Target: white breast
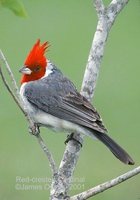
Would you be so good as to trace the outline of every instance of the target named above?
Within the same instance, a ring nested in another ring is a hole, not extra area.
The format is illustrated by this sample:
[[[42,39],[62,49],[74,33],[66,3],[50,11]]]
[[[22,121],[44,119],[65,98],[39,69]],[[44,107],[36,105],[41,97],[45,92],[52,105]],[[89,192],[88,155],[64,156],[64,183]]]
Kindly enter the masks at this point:
[[[34,108],[33,107],[29,102],[24,94],[25,88],[27,83],[23,83],[20,88],[20,94],[23,101],[25,105],[27,110],[28,110],[28,111],[31,116],[34,112]]]

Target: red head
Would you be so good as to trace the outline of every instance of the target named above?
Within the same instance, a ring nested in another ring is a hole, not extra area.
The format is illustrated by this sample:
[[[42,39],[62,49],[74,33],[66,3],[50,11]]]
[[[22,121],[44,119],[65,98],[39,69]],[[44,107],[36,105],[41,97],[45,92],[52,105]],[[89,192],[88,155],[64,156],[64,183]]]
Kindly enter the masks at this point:
[[[48,42],[46,42],[42,44],[40,44],[40,40],[37,40],[33,47],[29,53],[24,63],[24,67],[19,71],[22,73],[23,73],[21,80],[21,84],[27,82],[37,80],[43,77],[45,73],[47,64],[47,60],[45,56],[45,52],[48,47]]]

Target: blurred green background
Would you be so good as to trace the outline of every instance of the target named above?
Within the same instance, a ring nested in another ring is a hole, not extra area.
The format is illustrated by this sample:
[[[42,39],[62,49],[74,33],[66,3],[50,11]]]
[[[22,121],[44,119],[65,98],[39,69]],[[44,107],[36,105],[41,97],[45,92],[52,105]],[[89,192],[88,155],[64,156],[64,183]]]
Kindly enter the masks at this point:
[[[25,58],[30,49],[37,39],[40,38],[42,42],[48,40],[51,45],[47,54],[50,59],[73,81],[79,90],[81,85],[84,72],[93,36],[96,29],[97,17],[92,1],[76,0],[66,1],[42,0],[38,1],[30,0],[23,0],[26,9],[29,17],[23,18],[15,16],[9,9],[0,8],[0,47],[3,51],[12,69],[18,83],[20,79],[19,69],[23,64]],[[106,46],[94,99],[94,104],[100,113],[112,137],[118,141],[132,156],[136,162],[137,167],[140,163],[140,77],[140,67],[139,63],[140,55],[140,1],[131,1],[119,16],[112,29]],[[27,124],[23,116],[5,89],[0,79],[0,132],[1,136],[0,143],[0,200],[48,199],[49,195],[49,178],[51,178],[50,168],[47,160],[34,137],[29,135]],[[75,171],[73,183],[70,193],[75,194],[115,177],[134,168],[133,167],[124,165],[117,160],[100,142],[85,138],[84,145]],[[129,200],[140,199],[140,176],[136,176],[130,180],[101,194],[97,195],[94,199],[99,200],[105,200],[109,199],[120,200],[126,199]],[[54,156],[58,165],[65,149],[64,140],[67,138],[65,134],[54,133],[47,129],[41,129],[42,135]],[[46,178],[45,183],[44,181],[37,178]]]

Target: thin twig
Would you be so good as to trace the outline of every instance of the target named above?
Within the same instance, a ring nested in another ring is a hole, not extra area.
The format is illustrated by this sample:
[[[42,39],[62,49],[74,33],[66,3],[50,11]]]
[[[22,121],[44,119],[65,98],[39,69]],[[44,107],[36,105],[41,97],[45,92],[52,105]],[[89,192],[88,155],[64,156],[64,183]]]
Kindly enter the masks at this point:
[[[39,133],[36,137],[37,137],[38,142],[46,155],[49,161],[52,161],[50,162],[49,162],[51,170],[52,170],[53,175],[54,177],[57,173],[58,172],[57,169],[55,162],[52,155],[49,150],[47,146],[44,142],[41,136],[40,135]]]
[[[3,82],[8,91],[18,106],[24,114],[25,114],[24,110],[20,104],[18,99],[13,92],[11,88],[5,78],[3,74],[1,66],[0,67],[0,74]]]
[[[124,174],[117,177],[116,178],[106,182],[90,189],[74,196],[69,199],[71,200],[85,200],[100,193],[104,191],[121,183],[129,179],[134,176],[135,176],[140,173],[140,166]]]
[[[107,8],[107,13],[106,11],[107,15],[107,20],[108,28],[109,30],[112,26],[115,20],[118,15],[127,4],[129,1],[130,0],[120,0],[122,1],[118,0],[112,0],[108,7]]]
[[[16,93],[18,98],[20,99],[20,96],[18,87],[13,74],[7,61],[2,51],[0,49],[0,58],[5,65],[8,73],[11,79],[11,81],[13,85],[13,87]]]

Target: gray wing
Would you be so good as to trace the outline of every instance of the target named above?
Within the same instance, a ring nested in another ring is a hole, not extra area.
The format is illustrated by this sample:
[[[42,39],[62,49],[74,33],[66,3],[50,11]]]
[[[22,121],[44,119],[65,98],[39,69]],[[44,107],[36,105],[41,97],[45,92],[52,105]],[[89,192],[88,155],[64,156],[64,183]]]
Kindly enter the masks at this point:
[[[61,75],[55,76],[53,79],[53,73],[52,76],[48,77],[38,81],[29,83],[25,89],[25,95],[27,99],[36,109],[38,108],[45,112],[46,112],[54,116],[80,125],[103,133],[107,132],[106,128],[105,128],[99,115],[96,110],[88,101],[88,100],[78,93],[73,83]]]

